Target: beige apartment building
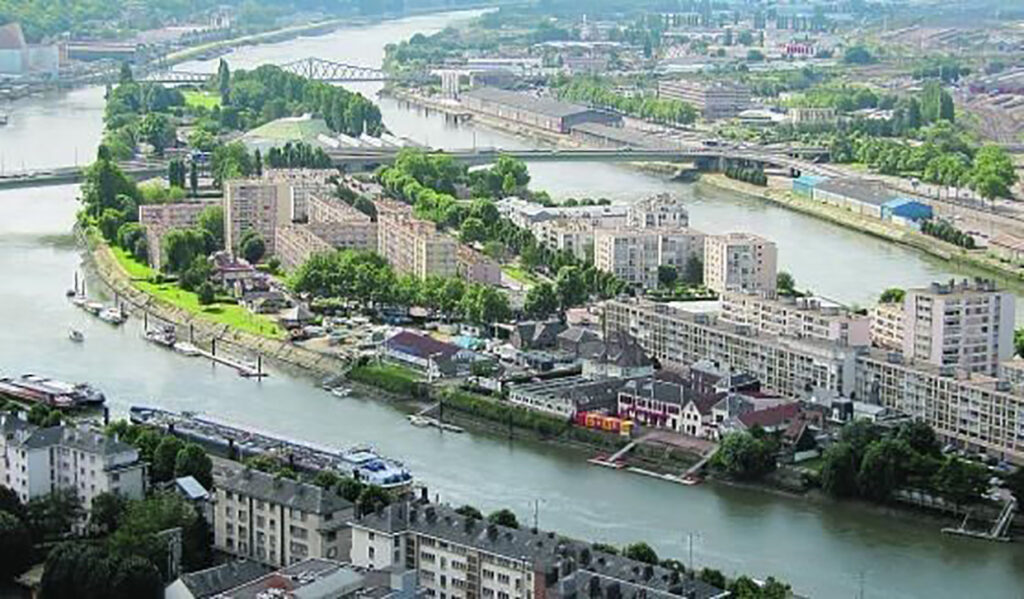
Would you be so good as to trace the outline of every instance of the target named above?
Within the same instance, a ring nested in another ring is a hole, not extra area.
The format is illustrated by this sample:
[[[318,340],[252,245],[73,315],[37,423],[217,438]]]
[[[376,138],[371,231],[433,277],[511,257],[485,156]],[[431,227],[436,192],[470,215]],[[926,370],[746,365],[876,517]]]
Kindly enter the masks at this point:
[[[777,249],[774,243],[762,237],[748,233],[729,233],[722,235],[714,235],[705,237],[704,260],[704,283],[707,288],[719,293],[730,291],[773,294],[776,289],[777,265]]]
[[[721,294],[721,321],[740,325],[748,325],[759,331],[773,335],[833,342],[852,347],[865,347],[871,344],[871,319],[867,316],[858,315],[836,303],[816,297],[786,298],[731,292]]]
[[[265,241],[267,257],[276,253],[275,240],[277,227],[291,222],[291,213],[290,200],[281,190],[287,191],[287,187],[260,179],[239,179],[226,181],[223,186],[224,197],[225,243],[227,250],[237,253],[242,236],[249,231],[256,231]]]
[[[936,366],[951,366],[961,368],[969,372],[996,376],[1000,363],[1012,358],[1015,316],[1014,298],[1009,292],[998,290],[991,280],[964,281],[944,283],[933,283],[930,287],[907,290],[904,300],[903,315],[903,355],[909,359],[924,361]]]
[[[289,220],[293,222],[307,222],[310,197],[315,196],[327,197],[334,192],[334,186],[329,179],[338,175],[337,171],[330,169],[269,169],[264,171],[262,179],[267,182],[279,186],[279,196],[286,202]]]
[[[457,275],[467,281],[488,285],[501,286],[501,269],[499,264],[488,256],[465,244],[456,243]]]
[[[751,93],[750,88],[744,85],[721,82],[710,82],[682,79],[680,80],[664,80],[658,82],[658,94],[659,98],[678,100],[691,104],[708,120],[733,117],[749,107],[751,102]]]
[[[611,273],[628,283],[647,289],[658,287],[658,268],[663,265],[671,266],[681,273],[691,258],[700,258],[703,254],[705,234],[685,227],[659,228],[597,229],[594,238],[594,264],[597,269]]]
[[[275,246],[277,255],[286,269],[294,269],[303,263],[313,254],[337,249],[366,250],[377,250],[377,225],[366,215],[350,206],[341,199],[321,194],[312,193],[308,197],[306,205],[308,224],[292,224],[282,225],[277,228]]]
[[[348,524],[353,515],[353,505],[339,496],[332,490],[247,468],[240,467],[223,473],[218,472],[214,482],[215,492],[214,521],[214,547],[229,554],[278,567],[290,565],[309,558],[345,559],[351,548],[351,531]]]
[[[148,204],[139,206],[139,224],[145,228],[149,262],[152,267],[158,269],[162,267],[162,239],[170,230],[191,228],[197,225],[200,213],[207,207],[215,204],[199,202],[184,202],[165,204]]]
[[[871,324],[871,332],[872,344],[877,348],[902,351],[904,334],[904,314],[903,309],[905,305],[901,302],[892,302],[888,303],[879,303],[870,310]]]
[[[451,277],[457,274],[456,242],[451,238],[438,232],[434,223],[413,217],[409,207],[392,201],[378,201],[377,238],[378,253],[385,257],[397,272],[412,274],[420,278],[430,276]]]
[[[681,198],[665,193],[648,197],[636,202],[629,207],[627,215],[627,226],[631,227],[654,228],[683,228],[689,226],[688,212],[685,207]]]

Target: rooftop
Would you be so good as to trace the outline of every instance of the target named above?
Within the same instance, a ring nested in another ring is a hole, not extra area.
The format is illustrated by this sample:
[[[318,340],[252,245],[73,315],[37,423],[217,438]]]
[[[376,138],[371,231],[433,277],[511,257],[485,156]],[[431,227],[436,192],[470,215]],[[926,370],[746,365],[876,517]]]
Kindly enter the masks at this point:
[[[895,199],[895,196],[880,184],[862,180],[852,179],[836,179],[819,182],[816,186],[816,190],[838,194],[865,203],[879,206],[884,205]]]
[[[240,468],[236,470],[228,470],[214,480],[214,487],[311,513],[323,515],[351,509],[353,504],[333,492],[325,490],[318,486],[266,473],[249,468]]]
[[[252,581],[270,572],[271,568],[254,561],[244,560],[236,560],[203,570],[182,574],[179,579],[195,599],[206,599]]]
[[[365,576],[350,567],[330,560],[311,558],[263,576],[240,586],[229,589],[217,596],[217,599],[268,599],[272,597],[287,597],[297,599],[307,599],[348,596],[363,587]]]
[[[416,356],[425,359],[439,354],[443,357],[450,358],[459,352],[460,348],[455,345],[439,341],[429,336],[419,334],[409,331],[401,331],[387,340],[385,344],[391,349]]]
[[[463,93],[463,97],[468,97],[513,107],[557,118],[563,118],[593,110],[585,106],[563,102],[552,98],[532,96],[528,94],[487,87],[483,87]]]

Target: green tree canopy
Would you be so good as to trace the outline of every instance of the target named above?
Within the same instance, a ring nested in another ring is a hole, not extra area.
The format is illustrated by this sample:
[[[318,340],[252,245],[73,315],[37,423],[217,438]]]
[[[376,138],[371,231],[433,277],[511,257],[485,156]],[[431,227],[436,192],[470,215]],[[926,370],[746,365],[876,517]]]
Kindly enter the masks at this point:
[[[502,526],[518,529],[519,528],[519,524],[515,514],[511,510],[504,508],[491,513],[487,518],[489,522]]]

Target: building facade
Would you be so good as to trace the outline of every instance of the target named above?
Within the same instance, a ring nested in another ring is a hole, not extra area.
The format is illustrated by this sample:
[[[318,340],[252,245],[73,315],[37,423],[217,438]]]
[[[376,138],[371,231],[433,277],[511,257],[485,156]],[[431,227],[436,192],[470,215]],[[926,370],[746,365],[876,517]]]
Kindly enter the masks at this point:
[[[594,236],[594,264],[597,269],[611,273],[630,284],[646,289],[659,286],[658,273],[660,266],[669,266],[681,273],[691,259],[701,258],[704,248],[705,234],[683,227],[666,228],[638,228],[598,229]]]
[[[337,171],[330,169],[268,169],[263,172],[262,180],[279,186],[279,195],[287,205],[288,219],[292,222],[306,222],[308,217],[308,208],[310,199],[313,195],[325,198],[332,194],[334,185],[329,181],[332,177],[337,176]]]
[[[627,217],[627,226],[632,227],[655,228],[684,228],[689,226],[688,212],[681,198],[672,196],[668,194],[657,194],[636,202],[629,206]]]
[[[573,126],[582,123],[595,122],[613,125],[621,124],[622,119],[618,115],[580,105],[566,103],[550,98],[534,96],[524,93],[484,87],[475,89],[461,94],[461,103],[468,109],[491,116],[536,128],[563,134],[568,134]]]
[[[970,372],[997,376],[999,363],[1011,359],[1014,351],[1013,340],[1015,318],[1014,299],[1009,292],[998,290],[992,281],[978,280],[971,282],[965,280],[960,282],[934,283],[929,287],[907,290],[904,300],[903,354],[907,359],[921,360],[936,366],[953,366]]]
[[[904,318],[902,302],[878,303],[870,312],[871,324],[871,337],[873,346],[884,349],[897,350],[902,350],[904,334],[903,322]]]
[[[457,275],[467,281],[494,286],[500,286],[502,281],[500,265],[493,259],[479,251],[467,245],[456,242]]]
[[[217,474],[214,481],[215,492],[214,547],[227,553],[277,567],[287,566],[310,558],[341,559],[348,554],[351,546],[351,531],[348,524],[353,515],[353,505],[339,496],[332,490],[247,468]]]
[[[260,179],[240,179],[226,181],[223,186],[224,196],[225,247],[234,254],[238,252],[242,237],[248,232],[252,231],[260,235],[265,244],[267,256],[274,255],[276,250],[276,229],[280,226],[291,222],[291,214],[290,199],[280,192],[288,187]]]
[[[145,230],[149,263],[153,268],[160,269],[162,265],[162,242],[165,235],[170,231],[176,229],[188,229],[197,225],[199,216],[205,208],[215,204],[196,202],[186,202],[182,203],[158,204],[147,204],[139,206],[139,223]]]
[[[722,308],[720,320],[739,325],[749,325],[757,330],[768,334],[798,338],[805,338],[857,347],[865,347],[871,344],[871,318],[856,314],[837,304],[817,297],[779,298],[758,294],[748,294],[732,292],[726,292],[721,295]]]
[[[777,249],[774,243],[762,237],[747,233],[729,233],[722,235],[714,235],[705,237],[704,256],[704,283],[706,287],[719,293],[730,291],[749,293],[765,293],[772,294],[776,291],[777,265]]]
[[[435,223],[413,217],[409,207],[392,202],[378,201],[377,238],[377,251],[400,273],[409,273],[421,278],[429,276],[451,277],[457,274],[456,242],[450,237],[438,233]]]
[[[705,119],[710,120],[734,117],[744,110],[748,108],[751,102],[751,93],[750,88],[744,85],[721,82],[708,82],[682,79],[684,80],[664,80],[658,82],[658,94],[659,98],[682,101],[690,104],[700,112]]]
[[[93,430],[68,426],[41,428],[16,418],[13,414],[3,414],[0,420],[0,482],[17,493],[23,503],[61,489],[73,489],[87,510],[91,508],[92,500],[101,493],[114,493],[130,499],[142,499],[145,495],[147,466],[140,458],[138,450],[132,446]]]

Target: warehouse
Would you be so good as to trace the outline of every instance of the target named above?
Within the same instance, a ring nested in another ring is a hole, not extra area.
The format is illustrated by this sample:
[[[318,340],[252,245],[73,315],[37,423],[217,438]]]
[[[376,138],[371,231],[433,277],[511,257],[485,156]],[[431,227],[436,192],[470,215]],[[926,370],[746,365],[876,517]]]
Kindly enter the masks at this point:
[[[812,189],[813,199],[827,204],[847,209],[855,213],[884,220],[888,220],[911,226],[918,222],[932,217],[931,206],[919,201],[896,196],[881,183],[871,181],[854,179],[836,180],[814,181],[812,185],[804,184],[800,185],[805,189]],[[799,187],[794,182],[794,192]]]
[[[600,123],[618,126],[622,118],[613,114],[579,105],[566,103],[550,98],[543,98],[521,93],[486,87],[465,92],[461,97],[463,105],[468,109],[491,116],[512,121],[517,123],[563,134],[568,133],[574,126],[584,123]]]

